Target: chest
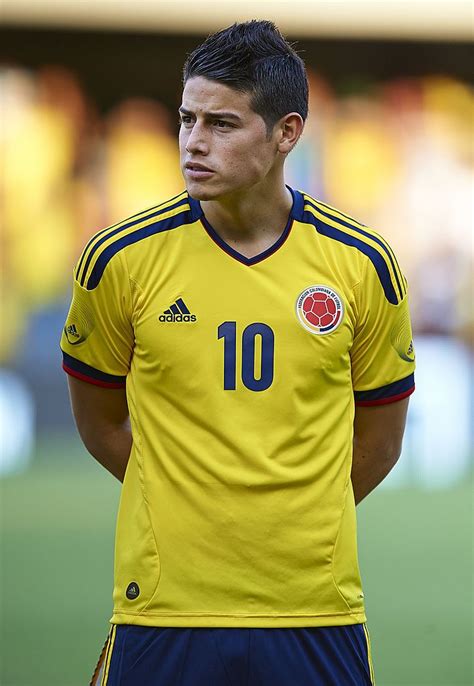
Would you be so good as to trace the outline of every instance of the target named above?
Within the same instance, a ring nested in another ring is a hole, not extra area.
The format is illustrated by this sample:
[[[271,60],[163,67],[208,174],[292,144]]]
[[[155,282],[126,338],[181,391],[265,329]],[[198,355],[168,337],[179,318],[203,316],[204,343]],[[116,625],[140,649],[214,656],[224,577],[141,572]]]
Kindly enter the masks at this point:
[[[136,367],[154,377],[156,383],[176,383],[190,392],[203,384],[226,390],[236,390],[240,387],[255,391],[265,391],[279,385],[310,385],[349,376],[350,372],[350,355],[354,326],[354,306],[350,284],[326,262],[296,251],[283,251],[258,264],[248,266],[219,251],[182,251],[162,262],[157,261],[148,274],[143,272],[139,298],[134,317],[135,346],[134,357]]]

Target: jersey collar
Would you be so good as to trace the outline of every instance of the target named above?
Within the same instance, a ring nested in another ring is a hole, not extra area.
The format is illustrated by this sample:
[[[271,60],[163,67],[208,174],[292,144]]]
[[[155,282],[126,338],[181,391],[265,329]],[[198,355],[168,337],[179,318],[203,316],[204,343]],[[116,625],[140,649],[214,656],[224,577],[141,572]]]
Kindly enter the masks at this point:
[[[275,243],[261,253],[250,258],[243,255],[234,249],[223,240],[208,221],[205,216],[199,201],[188,195],[189,202],[194,220],[200,220],[204,228],[212,240],[227,254],[245,265],[251,266],[264,260],[273,254],[284,244],[290,233],[294,220],[300,218],[301,214],[303,210],[304,200],[301,193],[287,186],[292,195],[293,201],[290,211],[287,223],[282,233]]]

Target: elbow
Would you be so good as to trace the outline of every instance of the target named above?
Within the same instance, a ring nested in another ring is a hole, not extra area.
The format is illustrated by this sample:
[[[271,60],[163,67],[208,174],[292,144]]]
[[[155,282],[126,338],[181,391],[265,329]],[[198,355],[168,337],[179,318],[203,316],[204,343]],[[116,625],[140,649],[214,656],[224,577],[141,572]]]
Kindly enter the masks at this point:
[[[386,459],[389,465],[390,465],[390,469],[394,467],[398,461],[401,455],[402,449],[402,445],[398,443],[398,445],[390,447],[387,451],[386,455]]]
[[[377,446],[374,452],[380,456],[383,462],[389,469],[393,468],[400,458],[402,450],[402,442],[398,438],[387,436],[385,441],[381,445]]]
[[[76,426],[82,442],[89,453],[95,458],[97,458],[100,451],[100,444],[101,442],[100,437],[101,433],[89,422],[81,422],[76,419]],[[102,442],[104,439],[104,435],[102,432]]]
[[[400,458],[402,450],[402,442],[401,438],[389,435],[384,436],[383,438],[379,436],[377,441],[365,436],[358,436],[354,434],[354,458],[368,465],[378,465],[380,469],[387,473],[393,468]]]

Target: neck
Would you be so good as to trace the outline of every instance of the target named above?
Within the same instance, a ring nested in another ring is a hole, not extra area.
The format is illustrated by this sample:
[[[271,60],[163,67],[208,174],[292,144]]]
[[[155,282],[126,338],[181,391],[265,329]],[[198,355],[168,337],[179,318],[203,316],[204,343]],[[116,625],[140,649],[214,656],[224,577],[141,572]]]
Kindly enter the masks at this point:
[[[278,188],[268,188],[255,187],[248,191],[238,193],[216,200],[202,201],[201,205],[207,220],[222,239],[244,254],[250,257],[263,251],[272,245],[281,235],[286,225],[292,204],[292,195],[282,181]]]

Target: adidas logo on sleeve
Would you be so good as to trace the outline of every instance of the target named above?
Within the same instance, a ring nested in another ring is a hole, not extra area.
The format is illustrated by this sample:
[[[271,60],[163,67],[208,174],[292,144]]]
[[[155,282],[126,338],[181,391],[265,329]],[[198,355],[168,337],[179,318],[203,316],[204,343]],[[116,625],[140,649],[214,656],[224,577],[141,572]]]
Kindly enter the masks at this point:
[[[159,321],[162,322],[186,322],[185,323],[197,321],[197,316],[190,313],[190,311],[184,302],[182,298],[178,298],[172,305],[159,316]]]

